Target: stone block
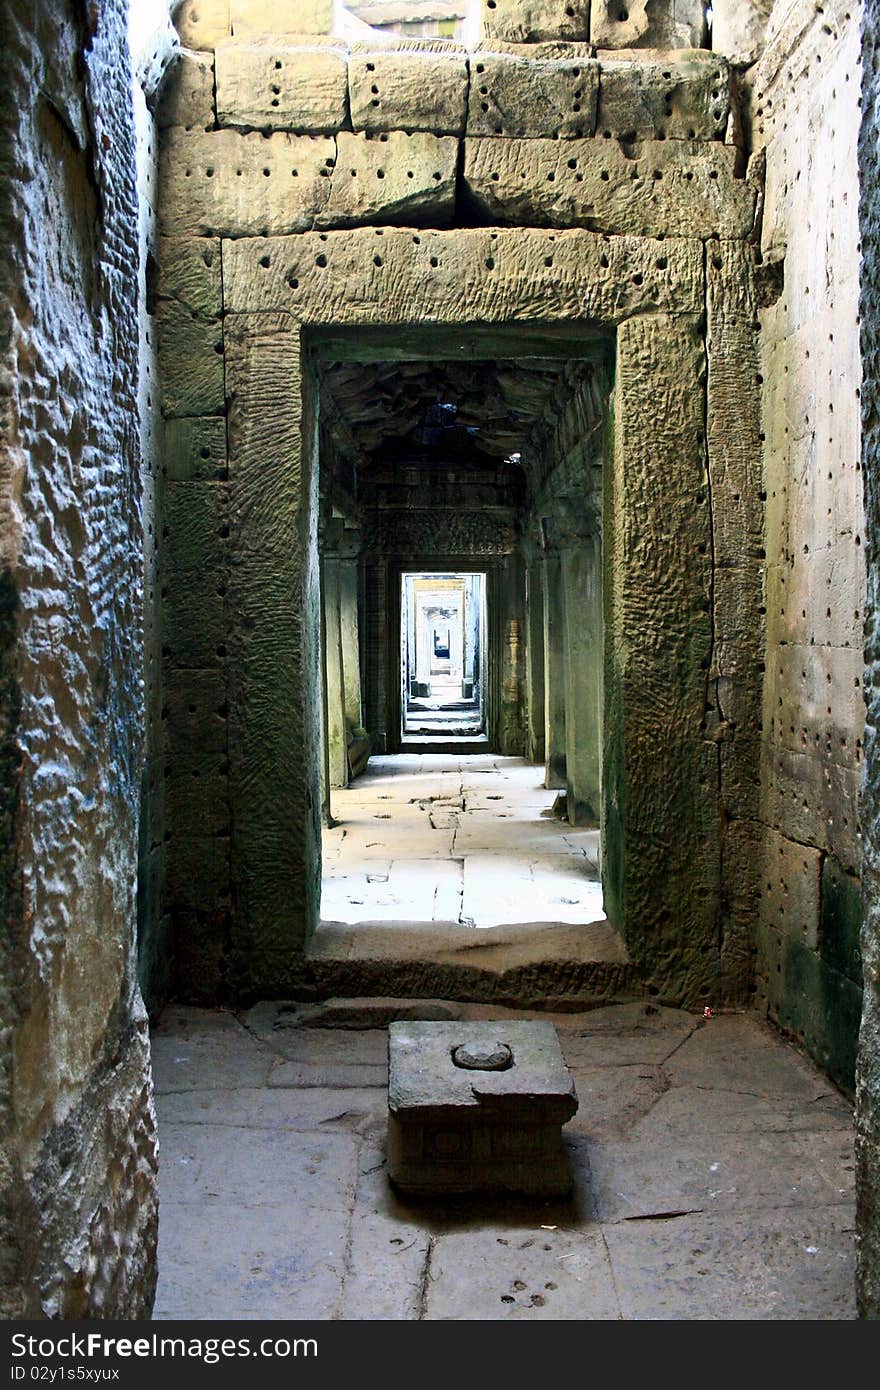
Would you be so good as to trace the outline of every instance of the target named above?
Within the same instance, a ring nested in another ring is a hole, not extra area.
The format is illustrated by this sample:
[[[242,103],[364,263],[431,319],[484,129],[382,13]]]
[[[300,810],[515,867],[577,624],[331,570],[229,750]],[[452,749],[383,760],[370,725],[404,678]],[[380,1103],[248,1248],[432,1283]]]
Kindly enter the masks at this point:
[[[227,474],[226,416],[169,418],[164,428],[164,461],[166,478],[173,481],[222,481]]]
[[[220,245],[217,239],[197,238],[162,238],[160,242],[157,293],[161,314],[166,300],[181,306],[192,316],[212,322],[220,318],[222,311],[222,295]]]
[[[481,41],[498,41],[521,43],[559,39],[589,40],[590,34],[590,0],[481,0],[480,17]]]
[[[451,220],[455,204],[458,141],[452,137],[439,137],[424,133],[409,134],[394,132],[373,137],[342,131],[337,138],[337,157],[328,203],[318,219],[318,225],[343,227],[373,221],[418,225],[424,219],[434,223]]]
[[[181,126],[188,130],[195,127],[208,128],[214,125],[214,67],[210,54],[183,49],[164,81],[156,113],[158,128],[163,129],[173,126]]]
[[[169,583],[196,570],[215,574],[225,560],[228,501],[226,483],[174,482],[168,481],[165,492],[165,524],[167,531],[166,564]]]
[[[349,98],[352,124],[356,131],[425,131],[458,136],[464,132],[468,83],[467,51],[455,45],[425,41],[378,46],[366,42],[352,44],[348,67]]]
[[[587,44],[542,43],[530,45],[508,45],[472,54],[467,123],[467,133],[472,136],[504,135],[510,137],[573,137],[591,135],[595,129],[599,71]]]
[[[317,227],[348,226],[372,221],[413,224],[450,220],[454,208],[458,141],[451,137],[395,132],[373,136],[342,131],[334,138],[276,132],[270,136],[222,130],[180,138],[173,132],[163,151],[164,194],[160,210],[160,225],[166,235],[207,237],[216,232],[232,237],[297,233]]]
[[[821,958],[826,965],[851,979],[861,988],[863,981],[860,936],[863,916],[861,882],[855,874],[846,873],[832,855],[824,859],[822,867],[819,949]]]
[[[193,318],[190,312],[181,305],[172,303],[162,307],[158,327],[162,388],[162,407],[165,415],[202,415],[221,412],[224,406],[223,332],[220,323],[207,323]]]
[[[701,143],[646,141],[627,154],[616,141],[588,140],[581,141],[470,139],[465,142],[464,185],[477,210],[495,222],[561,227],[582,226],[611,235],[622,234],[744,238],[750,234],[755,222],[756,190],[752,184],[735,176],[736,150],[716,143],[708,148]]]
[[[230,0],[184,0],[174,8],[173,19],[182,45],[195,50],[212,50],[217,42],[226,37],[230,31]]]
[[[268,39],[261,41],[228,40],[218,45],[215,56],[217,93],[217,117],[219,125],[281,129],[308,134],[328,134],[339,130],[346,120],[348,94],[347,51],[343,45],[297,43]]]
[[[655,138],[720,140],[724,138],[730,112],[729,72],[727,62],[705,49],[681,52],[640,51],[638,56],[625,52],[599,54],[600,73],[596,129],[598,135],[630,141]]]
[[[761,876],[759,880],[760,919],[763,924],[787,936],[801,940],[812,949],[817,949],[820,908],[820,887],[823,855],[822,851],[790,841],[776,831],[766,829],[763,840]]]
[[[225,752],[208,755],[184,752],[167,757],[165,766],[167,822],[172,835],[194,836],[228,836],[230,832],[229,786],[228,761]]]
[[[329,196],[329,180],[337,150],[333,139],[277,132],[268,139],[256,132],[241,134],[233,130],[183,135],[174,130],[164,143],[160,159],[161,200],[159,214],[160,230],[166,235],[205,237],[217,233],[236,236],[254,234],[276,235],[310,229]]]
[[[200,671],[176,669],[166,671],[163,689],[163,700],[166,734],[166,751],[172,755],[176,753],[223,753],[227,745],[226,681],[223,671],[217,669]]]
[[[314,35],[330,34],[333,24],[333,0],[229,0],[229,9],[232,34],[237,37],[274,34]]]
[[[165,900],[172,910],[185,909],[212,913],[228,906],[230,894],[230,840],[225,837],[216,837],[179,835],[171,837],[166,847]]]
[[[592,0],[590,19],[590,38],[598,48],[700,48],[706,43],[705,0]]]
[[[570,1191],[571,1177],[562,1144],[561,1126],[577,1109],[576,1090],[564,1062],[555,1029],[551,1023],[508,1021],[488,1023],[396,1022],[389,1026],[389,1176],[398,1188],[417,1194],[450,1193],[486,1190],[552,1195]]]
[[[220,666],[225,662],[227,650],[226,612],[222,593],[226,580],[225,573],[206,571],[190,571],[185,580],[167,585],[162,614],[162,652],[167,668],[186,668],[201,669]]]

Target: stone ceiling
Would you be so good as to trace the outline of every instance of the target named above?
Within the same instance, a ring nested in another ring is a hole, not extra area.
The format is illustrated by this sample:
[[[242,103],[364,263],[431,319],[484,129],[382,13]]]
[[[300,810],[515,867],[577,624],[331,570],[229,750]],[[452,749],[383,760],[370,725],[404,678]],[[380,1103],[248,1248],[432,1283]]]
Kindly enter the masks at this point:
[[[384,445],[409,445],[420,449],[443,446],[446,441],[471,442],[475,449],[499,461],[521,451],[554,399],[567,363],[560,357],[474,361],[400,361],[324,363],[321,369],[322,398],[331,415],[340,416],[366,460]]]

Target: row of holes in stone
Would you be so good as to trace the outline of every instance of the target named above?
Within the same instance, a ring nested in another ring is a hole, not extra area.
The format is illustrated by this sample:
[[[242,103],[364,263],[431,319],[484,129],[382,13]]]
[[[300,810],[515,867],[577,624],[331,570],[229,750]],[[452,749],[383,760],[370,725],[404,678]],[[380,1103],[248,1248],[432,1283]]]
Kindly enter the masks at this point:
[[[656,269],[662,272],[668,269],[668,258],[660,254],[656,259],[654,264]],[[327,254],[319,253],[315,258],[315,265],[321,269],[327,268],[329,264]],[[268,252],[259,257],[259,265],[266,270],[272,267],[272,257]],[[291,289],[299,288],[299,282],[292,270],[288,271],[287,282]],[[633,285],[640,286],[644,284],[644,275],[640,272],[635,272],[631,277]],[[599,264],[602,269],[608,269],[610,265],[609,257],[603,252],[599,259]],[[555,261],[552,254],[544,256],[544,266],[551,269]],[[429,261],[431,268],[438,268],[440,264],[439,256],[431,255]],[[491,270],[497,267],[493,256],[485,259],[486,268]],[[377,254],[373,258],[373,264],[380,268],[384,263],[382,257]],[[415,234],[412,238],[412,244],[421,245],[421,237]],[[380,238],[384,233],[384,229],[375,229],[375,235]],[[497,240],[497,233],[489,235],[491,240]],[[320,240],[327,241],[327,234],[321,234]],[[552,243],[556,239],[551,236],[547,240]]]

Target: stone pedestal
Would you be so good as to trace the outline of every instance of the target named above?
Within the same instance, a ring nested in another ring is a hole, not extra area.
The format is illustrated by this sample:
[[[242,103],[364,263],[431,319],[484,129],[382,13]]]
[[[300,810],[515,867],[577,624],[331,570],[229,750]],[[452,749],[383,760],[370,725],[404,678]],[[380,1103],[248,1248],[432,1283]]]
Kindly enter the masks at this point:
[[[389,1027],[389,1177],[399,1189],[418,1195],[505,1191],[548,1196],[565,1194],[571,1189],[571,1176],[562,1143],[561,1127],[577,1110],[576,1088],[565,1065],[554,1026],[547,1022],[394,1022]]]

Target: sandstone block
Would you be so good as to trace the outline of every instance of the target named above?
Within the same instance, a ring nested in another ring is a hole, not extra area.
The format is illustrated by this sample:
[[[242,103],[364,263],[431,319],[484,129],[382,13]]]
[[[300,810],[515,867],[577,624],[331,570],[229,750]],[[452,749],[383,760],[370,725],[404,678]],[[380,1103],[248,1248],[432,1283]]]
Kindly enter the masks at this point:
[[[763,835],[762,863],[759,883],[760,919],[763,927],[796,938],[815,951],[818,943],[822,862],[824,855],[822,851],[787,839],[776,831],[765,828]]]
[[[705,0],[592,0],[590,20],[590,39],[600,48],[627,48],[636,46],[650,48],[700,48],[706,41]]]
[[[333,24],[333,0],[228,0],[232,34],[237,37],[274,34],[330,34]]]
[[[221,669],[197,670],[177,668],[166,672],[163,692],[166,738],[166,753],[173,754],[179,752],[189,754],[225,752],[227,743],[226,690],[225,674]]]
[[[420,1194],[491,1190],[553,1195],[569,1191],[571,1177],[561,1139],[561,1127],[578,1109],[574,1084],[564,1062],[554,1026],[547,1022],[506,1021],[499,1023],[392,1022],[389,1027],[389,1177],[401,1189]]]
[[[160,210],[160,227],[165,234],[204,236],[219,230],[225,236],[276,235],[306,231],[314,227],[347,226],[374,221],[419,223],[424,220],[449,220],[454,207],[458,143],[454,138],[396,132],[373,137],[341,131],[336,139],[276,132],[270,136],[222,130],[181,138],[173,131],[163,153],[164,195]],[[214,413],[213,408],[190,413]]]
[[[168,74],[162,87],[156,115],[158,125],[161,130],[171,126],[182,126],[187,129],[198,127],[205,129],[214,125],[214,69],[210,54],[181,48],[178,59]]]
[[[165,521],[168,531],[166,553],[168,582],[184,581],[193,570],[216,574],[225,563],[227,507],[227,486],[221,483],[168,482],[165,491]]]
[[[345,123],[347,109],[347,51],[342,45],[294,43],[277,39],[248,42],[233,39],[219,43],[215,54],[218,122],[222,125],[282,129],[303,133],[334,133]]]
[[[160,240],[157,292],[161,307],[165,301],[174,302],[188,310],[195,317],[215,322],[222,314],[222,301],[220,243],[217,239],[197,238],[164,238]]]
[[[398,44],[392,47],[360,43],[352,45],[348,66],[349,95],[352,123],[356,131],[429,131],[439,134],[460,135],[464,132],[468,78],[467,51],[452,44],[439,44],[424,41]]]
[[[481,37],[484,42],[498,40],[514,43],[559,39],[589,39],[590,15],[590,0],[481,0]]]
[[[492,50],[479,50],[472,56],[467,125],[468,135],[502,135],[512,137],[569,136],[573,137],[591,135],[595,129],[599,71],[588,44],[546,44],[510,45]]]
[[[597,124],[598,135],[641,140],[661,137],[669,139],[724,139],[730,112],[728,63],[708,51],[694,50],[684,53],[642,51],[636,62],[628,53],[601,53]]]
[[[226,420],[224,416],[171,419],[166,422],[164,433],[164,460],[166,476],[171,481],[216,481],[224,479],[227,471]]]
[[[163,194],[159,214],[161,232],[172,235],[210,236],[215,229],[225,235],[278,234],[309,229],[329,197],[329,179],[337,151],[333,139],[276,132],[268,139],[258,133],[239,134],[231,129],[182,136],[173,130],[163,146],[160,167]]]
[[[734,177],[736,151],[716,143],[708,152],[704,145],[681,142],[643,142],[631,156],[615,142],[590,140],[579,141],[468,139],[465,146],[464,184],[475,205],[487,218],[500,223],[521,222],[562,227],[583,226],[609,234],[746,237],[754,225],[756,194],[753,184]]]
[[[222,324],[209,323],[193,316],[192,312],[179,303],[170,302],[161,306],[158,321],[159,356],[161,365],[162,407],[166,415],[201,415],[218,414],[225,406]]]
[[[426,216],[433,220],[450,220],[455,204],[458,141],[452,137],[438,137],[431,134],[394,132],[372,137],[341,131],[337,139],[337,159],[327,204],[318,219],[319,225],[341,227],[372,221],[418,224]]]
[[[204,50],[214,49],[215,44],[230,34],[230,0],[184,0],[173,10],[173,20],[182,44],[191,49]]]
[[[581,230],[557,232],[534,229],[430,231],[420,233],[388,228],[379,239],[371,229],[268,240],[240,239],[223,243],[225,307],[235,316],[270,309],[301,317],[312,314],[317,322],[355,323],[369,319],[380,296],[385,323],[429,322],[448,324],[500,320],[514,312],[536,321],[554,317],[592,318],[612,322],[649,309],[699,313],[704,308],[702,244],[697,240],[608,238]],[[230,368],[236,370],[238,325],[234,316],[226,321],[232,340]],[[238,393],[234,379],[230,394]]]

